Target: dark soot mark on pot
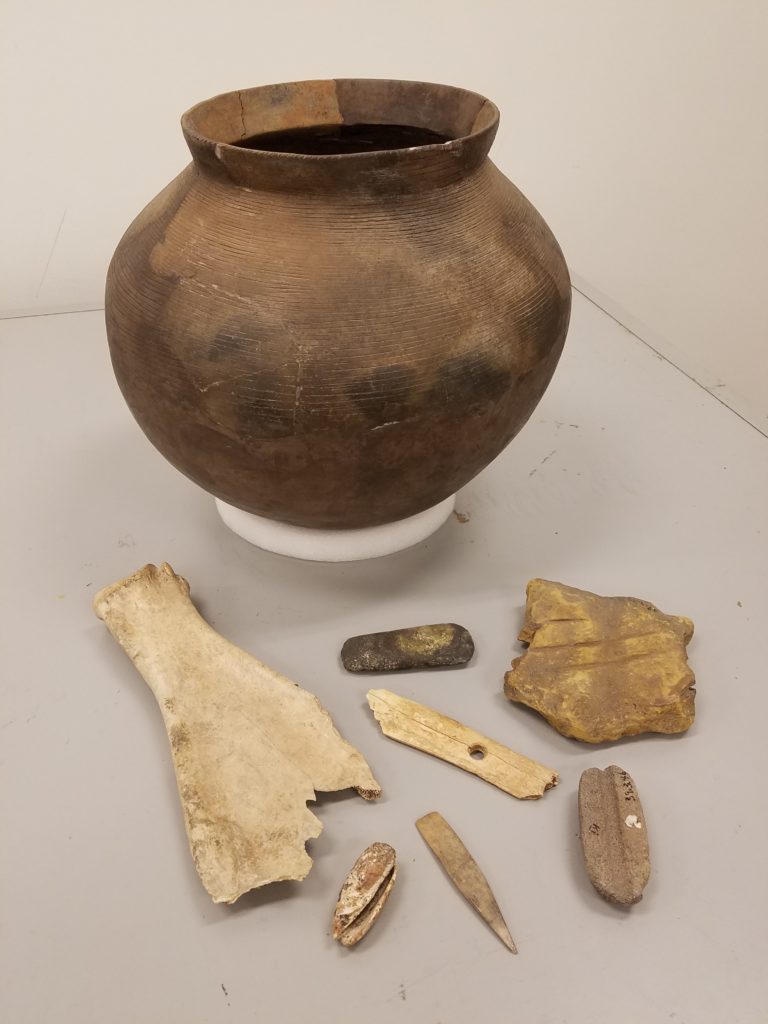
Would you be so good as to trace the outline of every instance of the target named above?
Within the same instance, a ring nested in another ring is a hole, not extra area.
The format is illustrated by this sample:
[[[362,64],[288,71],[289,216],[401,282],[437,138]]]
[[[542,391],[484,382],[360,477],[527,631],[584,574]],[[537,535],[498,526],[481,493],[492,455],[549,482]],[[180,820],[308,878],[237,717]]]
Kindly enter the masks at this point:
[[[510,388],[511,380],[510,371],[497,366],[487,360],[471,355],[463,355],[446,360],[440,369],[437,381],[431,392],[447,403],[454,404],[459,408],[470,406],[480,401],[499,398]]]
[[[245,335],[224,330],[218,333],[211,342],[208,352],[209,361],[217,362],[238,356],[245,349],[249,347],[249,338]]]
[[[270,152],[309,155],[333,155],[393,150],[440,144],[453,141],[453,137],[424,128],[397,124],[361,124],[320,125],[276,131],[253,136],[233,144],[237,147]]]
[[[348,397],[371,423],[378,424],[401,419],[407,414],[412,400],[411,391],[416,374],[412,367],[400,364],[379,367],[364,376],[356,378],[347,388]]]
[[[298,411],[291,395],[283,372],[262,367],[256,378],[256,386],[248,389],[238,389],[233,397],[241,436],[250,440],[263,440],[280,438],[296,434]]]

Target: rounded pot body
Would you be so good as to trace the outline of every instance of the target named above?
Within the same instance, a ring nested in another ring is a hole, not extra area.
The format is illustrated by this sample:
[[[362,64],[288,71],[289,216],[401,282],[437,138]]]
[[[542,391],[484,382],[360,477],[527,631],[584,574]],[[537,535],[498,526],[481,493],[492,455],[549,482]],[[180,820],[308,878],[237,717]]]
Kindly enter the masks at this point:
[[[113,257],[107,281],[106,319],[113,366],[126,401],[149,439],[173,465],[219,499],[248,511],[298,526],[354,529],[398,520],[433,506],[465,484],[502,450],[527,420],[550,380],[564,343],[570,311],[570,283],[561,251],[539,213],[486,157],[499,122],[495,105],[473,93],[444,86],[370,80],[334,80],[265,87],[221,95],[190,110],[181,121],[194,161],[133,221]],[[259,134],[319,126],[406,125],[432,132],[445,141],[393,148],[336,154],[288,153],[256,149]]]

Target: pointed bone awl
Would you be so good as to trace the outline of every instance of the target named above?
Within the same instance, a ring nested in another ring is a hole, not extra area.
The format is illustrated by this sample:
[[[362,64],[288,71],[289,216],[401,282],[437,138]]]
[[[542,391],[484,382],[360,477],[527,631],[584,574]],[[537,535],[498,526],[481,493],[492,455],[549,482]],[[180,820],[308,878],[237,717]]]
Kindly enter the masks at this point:
[[[511,952],[516,954],[518,951],[487,881],[477,864],[457,834],[438,812],[431,812],[416,821],[416,826],[422,837],[440,862],[453,884]]]

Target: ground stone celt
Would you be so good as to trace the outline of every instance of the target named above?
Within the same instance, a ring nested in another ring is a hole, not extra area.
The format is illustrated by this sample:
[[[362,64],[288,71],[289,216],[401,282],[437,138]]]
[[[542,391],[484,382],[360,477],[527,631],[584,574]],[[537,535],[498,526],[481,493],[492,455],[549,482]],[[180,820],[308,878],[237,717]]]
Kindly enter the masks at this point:
[[[474,643],[467,629],[454,623],[441,623],[362,635],[349,638],[343,645],[341,657],[344,666],[349,672],[391,671],[463,665],[473,657]]]

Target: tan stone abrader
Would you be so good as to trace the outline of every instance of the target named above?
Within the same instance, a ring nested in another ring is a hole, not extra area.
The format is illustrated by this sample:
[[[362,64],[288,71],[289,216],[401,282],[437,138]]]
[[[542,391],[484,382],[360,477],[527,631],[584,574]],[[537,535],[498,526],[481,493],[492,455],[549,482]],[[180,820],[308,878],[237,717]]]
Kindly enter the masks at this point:
[[[231,903],[247,891],[276,881],[304,879],[313,865],[305,847],[306,840],[319,836],[323,825],[305,804],[315,799],[315,791],[331,792],[353,787],[365,799],[376,799],[382,792],[363,756],[342,738],[316,697],[225,639],[203,620],[189,598],[189,584],[166,563],[158,568],[151,564],[96,594],[94,608],[156,695],[168,733],[190,846],[200,878],[214,901]]]
[[[584,771],[580,780],[578,795],[580,834],[586,869],[593,886],[606,900],[624,906],[630,906],[641,899],[651,872],[648,836],[645,817],[634,781],[627,772],[613,764],[604,770],[593,768]]]

